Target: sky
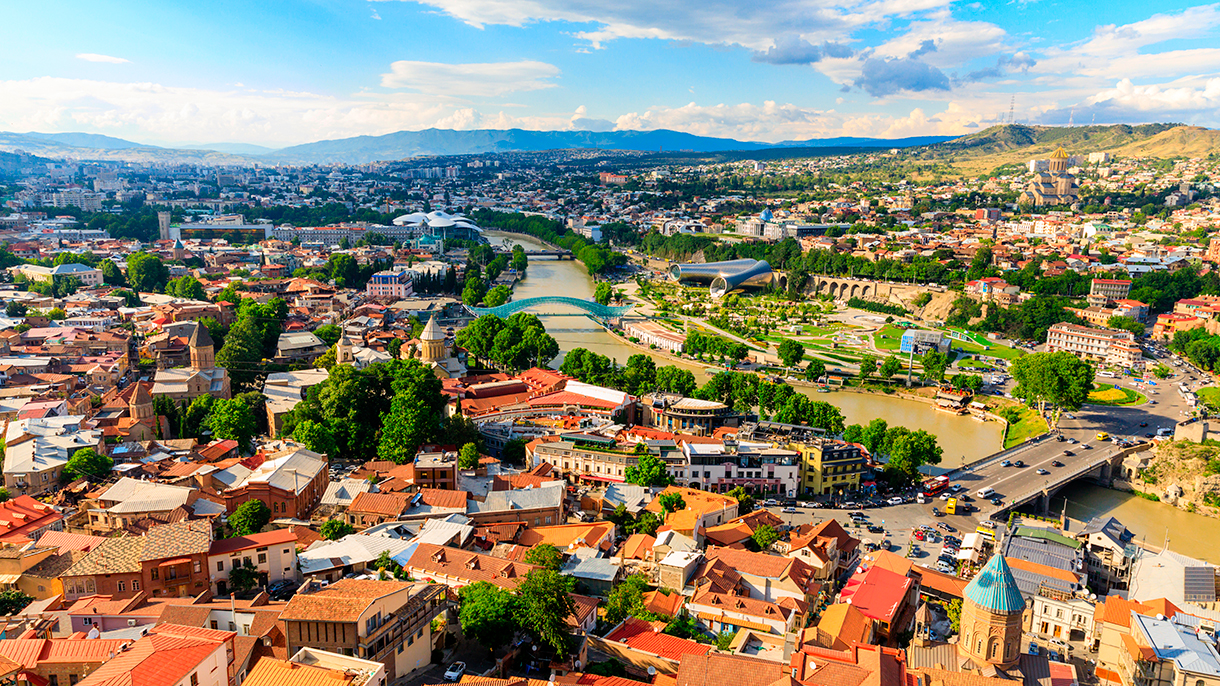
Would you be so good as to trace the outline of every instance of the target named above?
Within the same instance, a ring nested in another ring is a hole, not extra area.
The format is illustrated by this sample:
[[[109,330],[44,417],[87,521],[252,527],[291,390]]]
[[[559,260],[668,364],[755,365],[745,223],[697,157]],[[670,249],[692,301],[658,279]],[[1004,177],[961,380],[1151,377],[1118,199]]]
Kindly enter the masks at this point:
[[[896,137],[967,134],[1007,120],[1030,124],[1182,122],[1212,128],[1220,126],[1220,4],[1196,4],[1188,0],[982,0],[683,0],[206,0],[45,0],[5,4],[5,38],[0,43],[0,131],[93,132],[161,146],[236,142],[275,147],[328,139],[425,129],[643,130],[672,129],[702,135],[771,142],[840,136]]]

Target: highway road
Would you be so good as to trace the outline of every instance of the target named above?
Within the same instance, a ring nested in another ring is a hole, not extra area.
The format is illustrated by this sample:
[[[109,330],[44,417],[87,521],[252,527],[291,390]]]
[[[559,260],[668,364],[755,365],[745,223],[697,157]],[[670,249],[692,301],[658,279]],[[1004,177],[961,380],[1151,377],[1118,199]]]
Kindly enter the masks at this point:
[[[953,475],[953,482],[965,487],[973,505],[982,511],[977,514],[981,519],[996,509],[991,503],[979,498],[976,492],[989,486],[1006,502],[1040,490],[1056,481],[1058,473],[1078,470],[1120,450],[1111,441],[1097,440],[1098,432],[1106,432],[1112,437],[1137,437],[1143,441],[1145,433],[1154,433],[1160,428],[1170,428],[1189,416],[1189,408],[1176,388],[1186,375],[1178,373],[1172,377],[1142,390],[1155,404],[1120,407],[1086,405],[1080,412],[1068,413],[1060,420],[1059,430],[1066,439],[1076,439],[1076,443],[1045,438],[1004,459],[1014,462],[1022,461],[1026,466],[1002,466],[1002,460],[996,460]],[[1133,382],[1129,379],[1118,383],[1133,388]],[[1043,475],[1036,473],[1040,468],[1050,473]],[[1064,467],[1054,467],[1055,460],[1061,462]],[[936,502],[943,510],[943,501]]]

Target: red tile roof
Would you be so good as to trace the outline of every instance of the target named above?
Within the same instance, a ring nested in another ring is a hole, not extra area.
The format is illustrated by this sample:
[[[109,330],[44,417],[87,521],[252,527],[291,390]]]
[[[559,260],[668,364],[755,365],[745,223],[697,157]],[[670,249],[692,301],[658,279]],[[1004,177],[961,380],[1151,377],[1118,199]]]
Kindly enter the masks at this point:
[[[711,651],[712,646],[662,633],[666,622],[649,622],[635,618],[628,618],[608,636],[606,640],[625,644],[634,649],[655,654],[667,659],[678,661],[685,655],[706,655]]]
[[[78,686],[172,686],[182,681],[208,657],[218,650],[225,651],[225,641],[232,641],[235,633],[165,624],[158,626],[145,636],[131,645],[127,651],[121,652],[78,683]]]
[[[213,541],[209,549],[208,554],[213,556],[227,554],[237,551],[273,545],[288,544],[296,545],[298,539],[296,534],[288,529],[280,529],[267,532]]]
[[[64,518],[51,506],[40,502],[27,495],[21,495],[8,501],[0,503],[0,541],[24,541],[29,539],[27,535]]]

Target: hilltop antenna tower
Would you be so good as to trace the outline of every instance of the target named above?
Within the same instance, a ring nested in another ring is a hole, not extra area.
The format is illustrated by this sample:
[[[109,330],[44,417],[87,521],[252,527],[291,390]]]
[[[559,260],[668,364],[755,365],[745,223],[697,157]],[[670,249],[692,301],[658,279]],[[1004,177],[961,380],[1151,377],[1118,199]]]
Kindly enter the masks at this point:
[[[1011,127],[1015,122],[1014,116],[1015,102],[1015,95],[1014,93],[1010,101],[1009,124]]]
[[[1069,128],[1073,127],[1074,123],[1074,106],[1070,111],[1069,122],[1068,126]]]

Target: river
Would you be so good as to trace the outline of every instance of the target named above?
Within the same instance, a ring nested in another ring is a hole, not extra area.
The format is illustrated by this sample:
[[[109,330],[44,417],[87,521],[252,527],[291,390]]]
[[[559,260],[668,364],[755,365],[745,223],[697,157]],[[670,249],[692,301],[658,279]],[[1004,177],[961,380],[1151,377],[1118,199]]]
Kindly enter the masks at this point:
[[[1086,482],[1078,482],[1068,486],[1051,500],[1050,508],[1053,513],[1063,512],[1065,496],[1067,502],[1066,513],[1069,518],[1086,522],[1096,516],[1113,516],[1135,534],[1135,540],[1157,549],[1163,548],[1167,534],[1170,549],[1178,553],[1220,565],[1220,520],[1187,512],[1169,504],[1147,500],[1126,492],[1117,491]]]
[[[800,391],[838,406],[842,411],[848,424],[856,423],[865,424],[878,416],[890,424],[925,430],[936,435],[945,453],[940,467],[948,468],[999,450],[1003,439],[999,422],[985,422],[934,411],[929,404],[880,395],[837,392],[818,394],[807,388],[797,387]],[[591,299],[596,286],[581,262],[540,258],[530,262],[526,276],[514,289],[514,299],[555,295]],[[562,353],[581,346],[624,364],[631,355],[644,352],[625,343],[586,317],[541,315],[540,319],[559,345],[561,354],[551,365],[557,367],[562,360]],[[519,244],[528,249],[544,249],[545,245],[531,237],[488,231],[484,235],[493,245]],[[658,366],[675,365],[692,371],[700,385],[708,378],[704,367],[652,354]],[[555,312],[578,312],[578,309],[555,305]]]

